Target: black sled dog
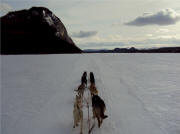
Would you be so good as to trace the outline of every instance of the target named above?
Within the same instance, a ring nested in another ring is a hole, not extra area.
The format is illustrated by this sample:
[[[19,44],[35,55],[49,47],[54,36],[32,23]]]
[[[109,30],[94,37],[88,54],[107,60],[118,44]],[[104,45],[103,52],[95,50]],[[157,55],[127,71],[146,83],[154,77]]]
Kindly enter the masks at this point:
[[[82,85],[85,84],[87,88],[87,72],[84,72],[81,78],[81,83]]]
[[[90,82],[91,84],[95,84],[95,80],[93,72],[90,72]]]
[[[104,114],[104,113],[106,109],[106,107],[104,101],[97,95],[93,95],[92,100],[92,104],[93,118],[97,118],[98,122],[98,127],[100,128],[101,125],[103,121],[103,119],[107,118],[108,116]]]

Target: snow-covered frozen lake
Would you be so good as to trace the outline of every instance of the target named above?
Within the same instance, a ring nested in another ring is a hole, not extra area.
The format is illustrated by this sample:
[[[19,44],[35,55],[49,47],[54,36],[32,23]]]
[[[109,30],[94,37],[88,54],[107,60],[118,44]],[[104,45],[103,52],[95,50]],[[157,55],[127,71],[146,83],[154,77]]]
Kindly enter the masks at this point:
[[[96,83],[100,95],[105,101],[107,109],[106,114],[109,116],[104,121],[100,129],[96,126],[93,131],[93,134],[180,134],[180,54],[76,54],[72,55],[47,55],[5,56],[1,56],[1,67],[2,71],[1,83],[2,87],[1,98],[1,120],[2,134],[79,134],[79,128],[73,129],[73,106],[75,94],[74,90],[80,83],[80,78],[84,70],[88,72],[93,71],[95,75]],[[87,117],[84,117],[84,134],[87,133]],[[84,113],[87,113],[87,108],[84,106]]]

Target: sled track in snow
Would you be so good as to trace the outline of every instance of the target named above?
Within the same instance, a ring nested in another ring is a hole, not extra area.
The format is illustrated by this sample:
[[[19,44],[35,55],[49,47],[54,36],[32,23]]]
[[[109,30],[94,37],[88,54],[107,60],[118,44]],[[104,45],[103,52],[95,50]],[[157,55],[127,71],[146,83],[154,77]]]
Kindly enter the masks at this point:
[[[128,79],[126,79],[126,75],[129,73],[126,73],[125,69],[128,70],[128,68],[119,68],[119,72],[114,72],[116,71],[112,70],[111,65],[107,63],[109,62],[104,62],[103,59],[91,59],[90,62],[90,66],[92,71],[94,72],[96,81],[96,85],[99,92],[99,94],[104,100],[105,101],[107,110],[106,113],[108,116],[108,118],[104,120],[103,125],[102,123],[102,128],[100,129],[95,128],[94,131],[98,133],[102,133],[105,131],[109,133],[120,133],[127,134],[137,132],[141,133],[141,131],[147,131],[147,134],[152,134],[153,130],[153,133],[162,134],[162,130],[160,129],[159,128],[150,115],[146,110],[143,103],[133,92],[134,88],[138,88],[132,86],[137,86],[133,83],[128,83]],[[152,127],[157,129],[151,130]],[[115,108],[113,104],[117,104]],[[120,108],[120,111],[115,111]],[[121,132],[118,132],[120,128]],[[112,94],[115,93],[117,94]],[[128,128],[130,127],[131,129]]]

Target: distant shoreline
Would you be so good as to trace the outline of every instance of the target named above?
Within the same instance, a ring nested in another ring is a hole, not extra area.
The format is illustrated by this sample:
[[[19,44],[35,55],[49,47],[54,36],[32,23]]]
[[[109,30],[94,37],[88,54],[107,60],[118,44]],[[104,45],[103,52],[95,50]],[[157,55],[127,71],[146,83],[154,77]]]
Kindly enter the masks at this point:
[[[132,47],[130,48],[116,48],[111,50],[109,49],[110,50],[106,49],[87,49],[83,50],[83,53],[180,53],[180,47],[169,47],[153,48],[143,49],[139,49]]]

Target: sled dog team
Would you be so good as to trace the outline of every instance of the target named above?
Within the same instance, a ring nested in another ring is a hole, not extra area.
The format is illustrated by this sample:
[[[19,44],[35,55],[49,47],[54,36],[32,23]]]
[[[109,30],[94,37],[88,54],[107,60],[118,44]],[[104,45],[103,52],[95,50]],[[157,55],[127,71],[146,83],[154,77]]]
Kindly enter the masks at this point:
[[[95,85],[95,80],[93,72],[90,72],[90,86],[88,88],[91,94],[92,108],[93,115],[93,119],[95,119],[96,118],[98,122],[98,125],[99,129],[102,123],[104,121],[102,120],[108,117],[107,115],[104,115],[106,108],[104,101],[98,96],[98,91]],[[86,87],[87,89],[87,72],[84,72],[81,78],[81,83],[75,91],[77,91],[77,94],[75,98],[73,114],[74,118],[74,123],[73,128],[77,127],[79,124],[80,122],[80,134],[84,133],[83,132],[83,99],[84,91]],[[91,131],[93,127],[93,125],[90,131],[90,128],[89,130],[89,134]]]

